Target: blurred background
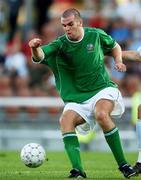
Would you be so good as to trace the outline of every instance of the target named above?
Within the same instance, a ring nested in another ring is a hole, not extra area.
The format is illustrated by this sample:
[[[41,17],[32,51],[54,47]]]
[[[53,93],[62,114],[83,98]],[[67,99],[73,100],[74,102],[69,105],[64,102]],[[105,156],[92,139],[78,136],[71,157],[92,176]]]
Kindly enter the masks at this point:
[[[0,149],[19,149],[27,143],[32,142],[36,142],[40,143],[48,150],[63,150],[63,145],[58,120],[63,108],[63,105],[55,88],[54,77],[50,70],[47,66],[33,64],[31,60],[31,53],[28,44],[29,40],[35,37],[39,37],[43,40],[43,44],[47,44],[59,36],[63,34],[62,28],[60,24],[60,14],[66,9],[72,7],[77,8],[81,13],[84,20],[84,26],[88,26],[92,27],[101,28],[113,37],[121,46],[123,50],[137,50],[141,45],[141,0],[0,0]],[[125,150],[130,151],[136,151],[137,145],[135,134],[135,125],[137,118],[137,107],[141,100],[141,62],[134,62],[126,61],[127,69],[127,73],[120,73],[115,71],[113,67],[113,59],[105,56],[105,62],[108,71],[112,79],[118,84],[124,98],[126,110],[121,120],[115,119],[117,125],[121,131],[121,135]],[[102,150],[109,151],[108,146],[106,144],[100,128],[97,125],[95,132],[86,137],[80,137],[80,140],[83,150]]]

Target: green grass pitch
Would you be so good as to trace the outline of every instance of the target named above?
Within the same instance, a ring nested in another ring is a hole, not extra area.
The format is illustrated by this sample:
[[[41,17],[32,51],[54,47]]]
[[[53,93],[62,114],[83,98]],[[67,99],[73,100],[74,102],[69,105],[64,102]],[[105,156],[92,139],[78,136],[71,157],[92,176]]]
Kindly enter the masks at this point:
[[[27,167],[21,162],[20,157],[20,153],[18,152],[12,152],[7,151],[3,152],[0,152],[0,180],[66,180],[69,172],[71,168],[65,153],[61,152],[47,152],[47,158],[48,158],[43,165],[37,168],[29,168]],[[93,152],[82,152],[81,157],[82,155],[82,159],[86,173],[87,173],[88,179],[99,180],[97,179],[106,180],[120,180],[125,179],[119,171],[111,153]],[[126,153],[126,157],[131,164],[133,165],[135,162],[137,158],[137,153]],[[132,178],[133,179],[137,180],[141,179],[141,175],[140,176]]]

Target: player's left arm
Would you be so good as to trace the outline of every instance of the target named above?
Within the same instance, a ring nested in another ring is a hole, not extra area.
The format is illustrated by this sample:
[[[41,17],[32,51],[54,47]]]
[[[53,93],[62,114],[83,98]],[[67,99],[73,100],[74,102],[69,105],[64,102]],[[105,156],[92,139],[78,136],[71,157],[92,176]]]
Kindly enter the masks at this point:
[[[127,65],[123,64],[122,59],[122,51],[120,46],[112,37],[102,30],[101,29],[97,29],[97,30],[99,34],[101,45],[102,46],[104,55],[109,54],[114,58],[115,64],[115,69],[122,72],[126,71],[126,66]]]
[[[113,58],[114,58],[115,64],[115,69],[116,69],[121,72],[125,72],[126,70],[126,66],[127,65],[123,64],[122,59],[122,51],[120,46],[117,42],[114,47],[114,48],[111,49],[111,53],[110,53]]]

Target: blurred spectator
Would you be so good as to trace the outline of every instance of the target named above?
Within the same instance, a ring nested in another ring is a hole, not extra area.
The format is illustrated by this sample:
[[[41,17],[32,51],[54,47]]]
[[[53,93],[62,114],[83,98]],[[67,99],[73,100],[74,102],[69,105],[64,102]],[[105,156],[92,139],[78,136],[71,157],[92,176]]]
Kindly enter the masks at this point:
[[[7,55],[6,58],[5,63],[5,67],[11,75],[15,75],[23,77],[27,77],[28,75],[28,70],[26,64],[26,59],[23,53],[22,55],[22,52],[19,52],[17,48],[16,50],[16,47],[12,49],[14,51],[10,53],[12,54]]]
[[[59,95],[56,89],[55,83],[55,79],[54,76],[51,71],[50,71],[48,76],[44,75],[42,79],[42,86],[45,91],[48,92],[48,96],[53,97],[59,97]],[[50,114],[58,113],[60,112],[61,108],[59,107],[48,107],[47,110],[47,112],[52,113]]]
[[[0,79],[0,96],[12,96],[13,94],[11,87],[11,81],[9,77],[4,75],[2,75]]]
[[[122,17],[129,23],[141,23],[141,8],[139,3],[141,2],[138,0],[130,0],[118,1],[120,0],[116,1],[120,3],[118,3],[117,11],[116,11],[118,15]]]
[[[105,17],[99,12],[100,13],[96,13],[96,15],[92,16],[89,18],[89,22],[88,26],[97,28],[101,28],[106,31],[107,31],[109,24],[109,19]]]
[[[128,44],[129,39],[130,41],[131,34],[130,29],[128,25],[124,19],[119,17],[118,17],[114,19],[112,19],[112,22],[110,28],[110,32],[109,32],[112,37],[113,37],[125,50]]]
[[[132,97],[134,93],[138,91],[141,83],[141,81],[139,77],[139,75],[135,74],[126,74],[126,75],[122,81],[122,85],[121,85],[123,96]]]
[[[60,20],[58,17],[66,8],[72,7],[76,7],[81,10],[85,20],[84,23],[89,26],[103,29],[107,32],[111,34],[111,36],[117,40],[124,49],[136,50],[141,44],[141,5],[139,0],[108,0],[110,1],[102,0],[88,0],[90,1],[82,0],[33,0],[29,2],[28,0],[0,0],[0,73],[0,96],[38,96],[44,97],[45,96],[49,96],[58,97],[58,94],[54,86],[54,79],[48,68],[42,65],[37,65],[31,62],[31,53],[27,43],[34,37],[40,37],[44,40],[43,44],[46,44],[59,36],[63,33],[61,25],[56,26]],[[136,93],[136,86],[137,82],[141,84],[140,80],[137,80],[136,74],[141,75],[141,62],[136,62],[126,61],[127,69],[127,73],[121,73],[114,70],[113,61],[106,57],[105,60],[109,73],[114,81],[118,84],[124,96],[129,96],[130,98],[135,91]],[[37,109],[32,107],[27,110],[37,115]],[[10,113],[18,110],[10,107],[6,110]],[[47,111],[53,113],[59,110],[55,108],[51,108]],[[21,17],[25,19],[22,22],[18,21]],[[25,7],[26,11],[21,11],[21,7]],[[25,12],[31,10],[29,14]]]
[[[7,0],[7,6],[9,9],[9,16],[8,20],[9,26],[9,35],[8,40],[11,40],[12,39],[14,34],[17,29],[17,21],[19,10],[23,2],[22,0]]]
[[[27,79],[20,77],[16,77],[14,82],[15,88],[16,96],[26,97],[30,97],[32,96],[32,92],[27,83]],[[38,107],[30,106],[29,107],[25,107],[24,110],[27,112],[30,119],[33,118],[34,118],[38,115],[39,109]]]
[[[96,11],[97,12],[101,9],[102,5],[102,1],[96,0],[88,0],[90,1],[84,0],[84,6],[86,9],[93,10],[95,12]]]
[[[29,87],[29,79],[27,78],[22,77],[18,76],[17,76],[14,78],[13,87],[15,95],[16,96],[32,96],[31,91]]]
[[[49,14],[48,12],[49,8],[53,1],[54,0],[35,0],[35,7],[37,15],[37,21],[36,19],[37,25],[36,23],[37,27],[36,28],[39,33],[41,28],[45,23],[49,23],[48,22],[50,18],[49,19]]]
[[[26,38],[22,38],[23,40],[21,49],[25,56],[26,56],[28,65],[32,65],[33,64],[31,60],[31,52],[29,48],[28,43],[31,39],[38,37],[39,37],[39,33],[38,35],[35,29],[29,29],[29,31],[27,33]]]
[[[101,10],[104,17],[113,18],[115,18],[117,16],[116,11],[117,7],[118,3],[117,5],[117,0],[107,0],[109,1],[105,0],[102,0],[102,9]]]
[[[3,54],[5,53],[7,38],[8,30],[8,20],[7,13],[8,15],[7,5],[5,1],[4,0],[0,0],[0,61],[1,63],[1,58],[3,58]]]
[[[34,63],[32,63],[32,67],[31,65],[29,69],[30,83],[30,87],[39,86],[41,87],[39,88],[43,88],[41,86],[41,82],[42,78],[44,75],[48,75],[48,71],[49,73],[48,68],[49,67],[42,65],[38,65]]]
[[[0,97],[10,97],[14,96],[13,89],[11,87],[11,78],[7,76],[4,76],[4,75],[0,77]],[[8,106],[4,108],[4,109],[6,113],[6,115],[8,118],[8,120],[10,116],[10,118],[12,117],[16,117],[17,115],[18,110],[19,112],[19,108],[15,106]]]
[[[75,7],[79,5],[77,4],[81,5],[79,4],[83,5],[83,0],[54,0],[50,10],[50,14],[52,18],[59,18],[63,11],[68,8],[73,7]],[[79,9],[78,6],[77,8]]]
[[[6,4],[4,0],[0,0],[0,29],[5,29],[6,22],[7,18],[6,20],[7,13]]]
[[[10,41],[9,42],[7,46],[7,52],[5,62],[5,67],[10,74],[11,75],[15,75],[19,76],[24,77],[26,78],[28,75],[28,71],[26,59],[25,55],[21,52],[22,41],[21,40],[21,34],[18,30],[14,35],[13,39]]]
[[[47,44],[51,42],[52,41],[57,38],[57,30],[56,25],[55,25],[53,20],[49,22],[44,24],[41,28],[41,32],[39,33],[41,33],[41,37],[44,37],[42,38],[43,40],[43,44]]]
[[[50,70],[47,76],[46,73],[42,78],[41,84],[43,89],[48,92],[49,97],[50,96],[59,97],[59,95],[57,91],[56,90],[55,84],[55,80],[54,76]]]
[[[128,47],[128,49],[133,50],[137,50],[141,45],[141,24],[135,24],[133,25],[132,26],[132,38]]]

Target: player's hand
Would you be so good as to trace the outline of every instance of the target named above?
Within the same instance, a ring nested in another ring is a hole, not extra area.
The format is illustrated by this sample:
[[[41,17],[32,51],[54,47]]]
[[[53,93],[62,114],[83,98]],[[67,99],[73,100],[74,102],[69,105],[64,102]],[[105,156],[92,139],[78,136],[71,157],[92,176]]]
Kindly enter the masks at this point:
[[[38,38],[35,38],[29,41],[29,47],[32,48],[37,48],[42,45],[42,40]]]
[[[124,72],[126,71],[126,65],[120,62],[121,63],[116,63],[115,66],[115,68],[117,71]]]

